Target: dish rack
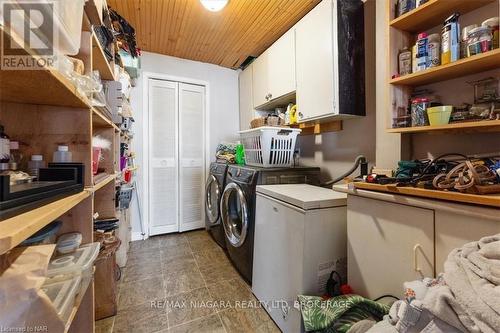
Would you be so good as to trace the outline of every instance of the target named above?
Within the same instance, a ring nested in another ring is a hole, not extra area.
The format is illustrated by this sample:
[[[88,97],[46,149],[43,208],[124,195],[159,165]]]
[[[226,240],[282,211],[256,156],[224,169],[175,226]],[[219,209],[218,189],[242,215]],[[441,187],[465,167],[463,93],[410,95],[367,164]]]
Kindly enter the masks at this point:
[[[293,166],[293,155],[296,143],[296,139],[302,129],[283,128],[266,126],[239,132],[245,152],[245,161],[247,165],[270,168],[275,167],[289,167]]]

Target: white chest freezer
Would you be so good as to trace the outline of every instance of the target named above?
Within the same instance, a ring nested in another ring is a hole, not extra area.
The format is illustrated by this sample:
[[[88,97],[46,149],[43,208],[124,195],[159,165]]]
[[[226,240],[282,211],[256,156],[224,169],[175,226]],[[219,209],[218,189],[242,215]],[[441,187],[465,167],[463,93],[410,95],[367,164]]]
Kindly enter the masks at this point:
[[[303,332],[303,327],[300,313],[295,302],[298,294],[315,295],[323,295],[325,291],[325,284],[331,272],[335,270],[346,280],[347,247],[346,212],[347,198],[346,194],[327,189],[304,184],[292,185],[266,185],[257,187],[256,217],[252,291],[265,307],[272,318],[283,332]]]

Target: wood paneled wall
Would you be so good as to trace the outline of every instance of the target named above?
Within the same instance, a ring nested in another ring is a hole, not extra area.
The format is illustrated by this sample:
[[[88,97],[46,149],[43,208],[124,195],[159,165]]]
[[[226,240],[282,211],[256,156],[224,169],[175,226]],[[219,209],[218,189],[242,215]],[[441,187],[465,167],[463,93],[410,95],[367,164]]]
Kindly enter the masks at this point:
[[[132,24],[136,28],[138,44],[143,50],[182,58],[211,63],[230,68],[238,68],[243,61],[249,56],[258,56],[285,32],[316,5],[321,0],[230,0],[227,6],[220,12],[211,12],[205,9],[198,0],[108,0],[108,4]]]

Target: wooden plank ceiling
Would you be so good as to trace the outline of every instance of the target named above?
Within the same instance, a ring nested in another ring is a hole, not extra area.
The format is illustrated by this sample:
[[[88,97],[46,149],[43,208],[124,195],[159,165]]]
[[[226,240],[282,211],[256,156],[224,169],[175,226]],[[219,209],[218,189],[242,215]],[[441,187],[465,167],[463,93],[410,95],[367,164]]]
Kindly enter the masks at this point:
[[[142,50],[188,59],[215,64],[230,68],[238,68],[243,61],[249,56],[258,56],[316,5],[321,0],[230,0],[227,6],[220,12],[211,12],[205,9],[198,0],[107,0],[108,4],[133,25],[136,29],[138,44]]]

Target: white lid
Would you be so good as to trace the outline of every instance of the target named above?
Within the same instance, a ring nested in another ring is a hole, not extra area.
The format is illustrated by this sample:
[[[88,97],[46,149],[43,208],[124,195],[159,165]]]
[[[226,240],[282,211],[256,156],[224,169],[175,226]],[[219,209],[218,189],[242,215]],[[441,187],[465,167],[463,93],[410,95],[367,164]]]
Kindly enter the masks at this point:
[[[482,21],[482,26],[493,27],[499,26],[499,17],[493,17],[488,19],[483,22]]]
[[[70,150],[69,149],[68,146],[66,146],[60,145],[62,146],[58,146],[58,151],[66,152]]]
[[[32,161],[43,161],[43,155],[32,155],[31,158]]]
[[[65,255],[59,256],[49,262],[47,273],[48,278],[61,275],[78,275],[90,268],[99,253],[100,244],[98,241],[93,243],[87,244],[77,249],[72,253]]]
[[[46,284],[43,285],[41,289],[49,298],[53,304],[58,314],[62,318],[64,318],[64,314],[71,308],[73,307],[75,297],[80,285],[81,280],[81,276],[76,276],[62,281],[56,282],[52,282],[49,278]]]
[[[62,247],[68,247],[74,246],[79,247],[81,243],[82,239],[82,237],[81,233],[70,233],[64,234],[58,237],[57,242],[57,248]]]
[[[10,141],[10,148],[11,150],[15,150],[19,149],[19,142],[17,141]]]
[[[257,186],[257,193],[263,194],[298,207],[305,210],[343,206],[346,206],[347,202],[347,194],[336,192],[330,189],[304,184],[285,184],[283,185],[265,185]]]

